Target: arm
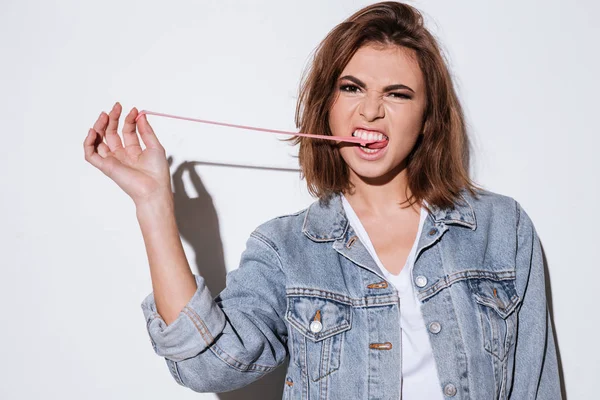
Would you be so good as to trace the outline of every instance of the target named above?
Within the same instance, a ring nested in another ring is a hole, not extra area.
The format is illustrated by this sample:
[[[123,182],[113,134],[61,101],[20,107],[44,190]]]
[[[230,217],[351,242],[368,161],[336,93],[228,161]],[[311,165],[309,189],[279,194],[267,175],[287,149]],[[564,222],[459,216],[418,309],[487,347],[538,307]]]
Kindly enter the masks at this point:
[[[155,351],[166,359],[172,374],[179,383],[198,391],[222,391],[231,390],[249,383],[273,369],[285,359],[287,332],[282,317],[285,306],[285,282],[275,247],[260,234],[255,233],[242,260],[242,266],[228,277],[228,286],[219,299],[213,299],[202,278],[192,274],[183,250],[174,214],[169,167],[165,151],[145,117],[138,118],[137,109],[133,108],[126,117],[121,138],[117,131],[122,107],[117,101],[108,116],[103,111],[88,133],[83,143],[85,159],[118,184],[134,201],[149,260],[153,291],[142,304],[148,330]],[[146,148],[142,150],[137,131]]]
[[[285,282],[278,255],[273,244],[256,230],[248,239],[246,249],[242,255],[239,268],[227,274],[227,287],[213,300],[201,276],[195,275],[197,290],[173,323],[167,326],[156,309],[153,294],[149,295],[141,302],[152,344],[157,354],[164,357],[175,380],[180,384],[198,392],[224,392],[242,387],[260,378],[284,362],[287,354],[287,329],[283,319],[286,307]]]
[[[545,285],[545,276],[541,244],[532,222],[524,210],[517,204],[518,223],[517,228],[517,249],[516,258],[518,291],[522,297],[522,303],[518,316],[518,326],[515,356],[515,371],[512,389],[510,395],[510,399],[541,399],[546,400],[561,399],[561,393],[556,351],[551,321],[547,304]]]
[[[154,296],[156,301],[157,312],[161,315],[167,325],[172,323],[197,290],[196,282],[190,268],[183,249],[176,222],[172,193],[169,191],[156,196],[147,201],[137,205],[136,213],[143,237],[149,263]]]

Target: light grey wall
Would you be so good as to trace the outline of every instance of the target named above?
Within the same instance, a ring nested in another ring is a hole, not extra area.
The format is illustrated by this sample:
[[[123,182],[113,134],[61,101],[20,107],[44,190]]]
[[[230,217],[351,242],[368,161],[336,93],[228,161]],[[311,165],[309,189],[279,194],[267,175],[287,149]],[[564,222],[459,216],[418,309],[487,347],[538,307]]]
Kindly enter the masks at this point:
[[[4,0],[0,7],[0,119],[3,128],[0,154],[2,273],[0,280],[1,327],[0,398],[5,399],[188,399],[214,399],[212,394],[199,395],[174,383],[162,359],[152,352],[139,303],[151,290],[147,261],[132,202],[114,183],[83,160],[82,141],[101,110],[108,111],[117,99],[123,106],[235,123],[291,130],[299,79],[314,47],[334,25],[368,2],[343,0],[265,1],[61,1],[49,2]],[[473,173],[477,181],[489,189],[517,198],[532,217],[543,243],[552,286],[553,310],[569,399],[595,398],[600,352],[595,344],[598,328],[595,285],[600,279],[595,211],[600,199],[597,164],[599,86],[598,25],[591,22],[600,10],[596,1],[525,1],[426,0],[412,2],[423,11],[447,54],[468,119],[475,147]],[[235,268],[248,235],[260,222],[307,206],[312,201],[296,172],[214,166],[206,163],[230,163],[295,169],[294,149],[270,134],[221,128],[150,116],[150,121],[173,161],[174,180],[187,189],[177,197],[186,251],[195,272],[200,268],[214,290],[223,288],[225,273]],[[226,400],[250,399],[257,392],[278,396],[282,373],[240,392],[219,396]]]

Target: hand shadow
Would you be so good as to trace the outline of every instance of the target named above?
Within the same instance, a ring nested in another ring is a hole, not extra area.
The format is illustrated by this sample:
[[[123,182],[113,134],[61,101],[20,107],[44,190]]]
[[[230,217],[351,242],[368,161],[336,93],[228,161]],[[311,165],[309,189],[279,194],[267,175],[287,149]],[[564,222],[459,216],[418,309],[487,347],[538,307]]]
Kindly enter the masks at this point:
[[[206,190],[199,176],[194,168],[194,164],[201,164],[201,162],[183,162],[177,168],[172,176],[174,191],[175,216],[180,235],[193,249],[195,254],[195,264],[199,274],[204,277],[207,286],[213,295],[220,293],[226,287],[226,270],[217,214],[212,199]],[[287,362],[257,381],[240,389],[223,393],[216,393],[220,400],[266,400],[282,398],[284,381],[287,370]],[[198,198],[190,198],[185,191],[182,176],[187,171],[194,188],[198,194]],[[173,164],[173,158],[168,157],[169,165]]]

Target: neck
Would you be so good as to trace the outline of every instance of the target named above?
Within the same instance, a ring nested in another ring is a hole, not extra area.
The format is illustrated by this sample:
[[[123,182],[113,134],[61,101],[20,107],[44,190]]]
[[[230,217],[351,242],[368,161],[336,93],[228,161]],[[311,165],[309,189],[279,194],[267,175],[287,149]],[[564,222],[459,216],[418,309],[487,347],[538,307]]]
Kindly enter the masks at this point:
[[[386,176],[372,179],[361,177],[351,171],[350,181],[354,186],[352,192],[344,192],[344,195],[355,210],[360,210],[362,214],[381,215],[387,215],[405,210],[408,205],[407,199],[411,197],[411,192],[408,186],[407,171],[405,167],[399,167],[399,171],[392,171]],[[411,208],[418,212],[419,208],[419,204],[415,204]]]

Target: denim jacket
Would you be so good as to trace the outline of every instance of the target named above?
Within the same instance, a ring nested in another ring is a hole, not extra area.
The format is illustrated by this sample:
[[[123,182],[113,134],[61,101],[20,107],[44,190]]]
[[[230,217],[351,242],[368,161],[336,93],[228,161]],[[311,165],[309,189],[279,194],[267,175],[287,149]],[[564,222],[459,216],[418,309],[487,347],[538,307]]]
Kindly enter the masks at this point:
[[[154,352],[165,359],[171,374],[177,383],[198,392],[224,392],[242,387],[264,376],[290,358],[283,395],[285,399],[396,399],[400,398],[401,339],[398,296],[348,222],[339,196],[333,196],[329,202],[316,201],[306,209],[294,214],[275,218],[259,226],[249,237],[238,268],[227,275],[226,288],[214,299],[201,276],[195,275],[198,289],[174,322],[167,326],[156,310],[152,292],[143,300],[142,307]],[[544,269],[540,243],[531,219],[513,198],[481,190],[476,198],[464,191],[461,201],[446,209],[433,207],[425,222],[419,239],[412,277],[430,339],[439,377],[442,392],[447,399],[561,399],[555,344],[546,299]]]

